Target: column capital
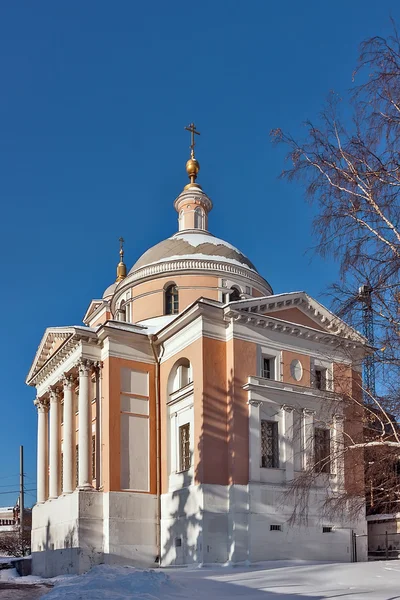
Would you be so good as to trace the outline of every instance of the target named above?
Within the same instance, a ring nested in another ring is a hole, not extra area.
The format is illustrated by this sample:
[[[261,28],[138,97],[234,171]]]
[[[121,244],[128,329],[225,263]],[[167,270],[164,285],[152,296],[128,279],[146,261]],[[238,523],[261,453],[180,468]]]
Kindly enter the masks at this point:
[[[37,397],[33,402],[39,412],[47,412],[49,408],[49,402],[47,398],[39,397]]]
[[[306,416],[312,416],[316,414],[316,411],[311,409],[305,408],[303,408],[302,411],[303,415]]]
[[[256,400],[249,400],[248,403],[251,406],[257,407],[258,408],[263,404],[262,401]]]
[[[71,390],[74,383],[74,379],[73,375],[64,373],[62,380],[63,385],[64,389],[66,388]]]
[[[335,422],[343,422],[345,419],[344,415],[342,414],[334,414],[333,417]]]
[[[58,387],[49,390],[50,404],[59,402],[58,401],[60,396],[60,388]]]
[[[79,371],[79,376],[83,376],[85,377],[89,376],[91,370],[93,366],[93,361],[85,359],[83,359],[78,362],[77,366]]]

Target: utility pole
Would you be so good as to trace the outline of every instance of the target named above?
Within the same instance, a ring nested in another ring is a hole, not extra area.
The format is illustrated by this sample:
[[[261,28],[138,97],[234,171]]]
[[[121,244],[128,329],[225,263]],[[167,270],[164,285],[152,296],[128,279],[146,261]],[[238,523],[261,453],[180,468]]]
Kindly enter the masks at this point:
[[[19,501],[20,507],[19,505],[20,511],[20,529],[21,543],[23,554],[25,549],[24,546],[24,466],[23,447],[21,444],[20,449],[20,494]]]

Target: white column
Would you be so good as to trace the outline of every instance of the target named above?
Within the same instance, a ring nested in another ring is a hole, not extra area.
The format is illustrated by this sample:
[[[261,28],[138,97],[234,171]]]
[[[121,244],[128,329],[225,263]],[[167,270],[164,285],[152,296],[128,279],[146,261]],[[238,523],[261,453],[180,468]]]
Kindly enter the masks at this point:
[[[48,482],[48,400],[37,398],[34,403],[38,411],[38,428],[37,451],[37,503],[43,503],[47,500]]]
[[[50,471],[49,494],[49,498],[57,498],[59,494],[59,474],[60,452],[60,435],[59,412],[59,394],[57,389],[50,391],[50,457],[49,455],[50,463]]]
[[[302,422],[302,432],[303,454],[303,469],[307,470],[313,467],[314,461],[314,417],[315,411],[307,409],[303,409]]]
[[[72,376],[66,376],[63,380],[64,406],[63,448],[63,493],[68,493],[72,492],[75,486],[73,484],[73,458],[74,454],[73,449],[74,420],[73,411],[73,393],[72,389],[73,385],[73,380]]]
[[[343,427],[343,423],[344,419],[343,415],[336,414],[334,415],[333,432],[333,458],[334,472],[336,476],[336,485],[338,490],[342,490],[344,487],[344,450]]]
[[[249,457],[250,463],[249,467],[250,475],[250,481],[260,481],[261,451],[261,430],[260,409],[262,402],[255,400],[249,400]]]
[[[284,405],[281,410],[282,411],[281,420],[282,425],[283,451],[283,459],[286,477],[287,482],[294,480],[294,460],[293,437],[293,407]]]
[[[89,395],[89,379],[91,366],[89,361],[82,361],[79,365],[79,396],[78,400],[79,418],[79,426],[78,439],[79,447],[78,451],[79,455],[79,464],[78,485],[80,489],[92,489],[92,484],[90,464],[91,440],[91,405]]]

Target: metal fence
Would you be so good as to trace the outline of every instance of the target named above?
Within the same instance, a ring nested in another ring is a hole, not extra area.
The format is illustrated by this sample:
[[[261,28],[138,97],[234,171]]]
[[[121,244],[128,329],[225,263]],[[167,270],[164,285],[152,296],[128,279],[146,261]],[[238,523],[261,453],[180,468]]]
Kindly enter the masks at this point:
[[[383,560],[396,559],[400,558],[400,533],[392,533],[387,531],[379,534],[378,533],[368,534],[368,556],[369,560]]]

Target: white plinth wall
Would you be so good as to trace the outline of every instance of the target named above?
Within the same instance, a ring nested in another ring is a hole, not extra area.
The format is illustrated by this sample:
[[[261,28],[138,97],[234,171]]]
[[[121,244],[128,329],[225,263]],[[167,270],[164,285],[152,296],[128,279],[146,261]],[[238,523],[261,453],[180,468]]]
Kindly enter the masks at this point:
[[[316,505],[310,506],[307,526],[295,526],[288,524],[293,508],[282,505],[284,486],[259,483],[244,485],[219,486],[215,485],[194,485],[162,495],[161,541],[162,545],[162,566],[202,563],[238,563],[285,559],[321,560],[347,562],[353,561],[352,548],[353,531],[357,536],[357,561],[367,560],[366,520],[362,516],[357,523],[335,520],[324,523]],[[332,527],[332,533],[323,533],[324,524]],[[281,525],[281,531],[271,530],[271,526]],[[321,489],[321,500],[326,496]]]
[[[34,574],[49,577],[64,573],[83,573],[96,564],[132,564],[145,567],[154,566],[157,554],[156,539],[156,497],[130,492],[108,492],[74,490],[76,491],[36,505],[33,510],[32,549],[32,569]]]

